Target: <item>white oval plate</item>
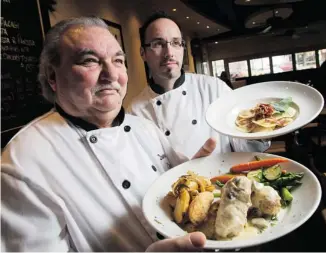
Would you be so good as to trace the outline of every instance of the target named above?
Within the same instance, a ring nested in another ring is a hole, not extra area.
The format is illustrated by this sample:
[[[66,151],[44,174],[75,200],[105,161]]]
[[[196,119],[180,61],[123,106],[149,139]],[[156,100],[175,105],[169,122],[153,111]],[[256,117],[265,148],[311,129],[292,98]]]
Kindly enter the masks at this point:
[[[294,131],[309,123],[317,117],[323,108],[324,104],[323,96],[315,89],[309,86],[299,83],[283,81],[274,81],[272,82],[268,82],[253,84],[234,90],[228,94],[219,98],[210,105],[206,113],[206,121],[213,129],[222,134],[237,138],[248,139],[265,139],[280,136]],[[263,102],[270,102],[276,99],[282,99],[287,97],[291,97],[298,111],[296,118],[292,123],[282,128],[268,132],[246,133],[242,132],[236,128],[235,121],[239,112],[244,109],[249,109],[253,107],[258,103]]]
[[[162,205],[162,200],[167,193],[171,190],[171,186],[180,176],[185,174],[190,170],[202,175],[210,178],[217,175],[227,173],[232,165],[253,160],[255,155],[263,157],[278,157],[274,155],[259,153],[246,153],[229,153],[209,156],[184,163],[168,171],[158,178],[151,186],[144,197],[142,205],[144,216],[154,229],[166,237],[171,238],[184,235],[188,232],[183,231],[176,223],[172,221],[170,208]],[[320,202],[321,196],[321,188],[319,182],[314,174],[309,169],[294,161],[290,160],[290,162],[282,164],[282,168],[288,171],[299,172],[304,172],[305,174],[302,180],[302,185],[292,192],[294,199],[291,206],[285,209],[280,219],[275,226],[270,227],[262,233],[256,236],[245,239],[236,239],[229,241],[223,241],[207,240],[205,248],[212,249],[234,249],[248,247],[265,243],[283,236],[297,228],[310,218],[317,208]]]

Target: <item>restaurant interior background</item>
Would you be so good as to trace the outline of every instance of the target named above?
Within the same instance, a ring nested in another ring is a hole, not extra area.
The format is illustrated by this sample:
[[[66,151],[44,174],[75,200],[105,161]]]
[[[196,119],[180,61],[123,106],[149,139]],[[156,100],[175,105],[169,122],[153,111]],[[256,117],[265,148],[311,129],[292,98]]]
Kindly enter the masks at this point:
[[[128,106],[132,98],[136,96],[147,84],[147,80],[145,68],[139,52],[140,44],[139,29],[148,16],[155,11],[162,10],[174,17],[181,26],[187,47],[185,52],[184,71],[215,76],[221,76],[222,70],[226,72],[234,88],[238,88],[253,83],[276,80],[298,81],[314,87],[325,93],[326,80],[321,81],[321,65],[326,59],[326,12],[324,7],[325,3],[321,0],[160,0],[55,0],[29,0],[25,2],[37,2],[43,35],[52,26],[64,18],[92,15],[105,19],[126,52],[129,79],[127,96],[124,101],[124,106]],[[308,166],[317,174],[325,190],[325,177],[326,167],[324,159],[326,143],[325,108],[321,115],[314,120],[311,124],[293,133],[272,140],[272,146],[267,152],[286,156],[296,160]],[[312,233],[293,233],[284,238],[298,240],[295,249],[312,250],[326,249],[317,233],[326,232],[326,222],[319,212],[316,217],[297,230],[306,231],[316,231]],[[7,142],[23,125],[16,125],[12,128],[6,127],[1,129],[2,149]],[[278,245],[274,244],[273,250],[291,251],[291,246],[279,241]],[[6,96],[2,95],[1,109],[2,115],[6,117]],[[315,244],[310,246],[299,240],[307,239],[311,237]],[[2,0],[2,5],[15,2],[19,0]],[[323,202],[318,212],[325,207],[326,201],[323,193]],[[24,124],[29,122],[35,114],[31,113],[31,118],[26,117]],[[44,110],[49,108],[44,105]]]

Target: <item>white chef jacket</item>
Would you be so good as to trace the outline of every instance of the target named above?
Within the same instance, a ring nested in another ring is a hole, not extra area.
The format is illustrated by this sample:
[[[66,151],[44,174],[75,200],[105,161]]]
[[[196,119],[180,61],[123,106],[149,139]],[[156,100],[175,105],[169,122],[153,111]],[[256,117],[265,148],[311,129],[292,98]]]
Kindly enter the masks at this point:
[[[204,143],[208,138],[213,137],[217,140],[217,146],[214,152],[219,153],[231,152],[231,143],[234,151],[241,152],[259,152],[267,150],[271,142],[259,141],[248,141],[240,139],[234,139],[224,135],[219,134],[208,125],[205,118],[206,111],[211,103],[221,96],[228,96],[228,93],[232,91],[223,81],[218,78],[205,75],[186,73],[182,72],[181,76],[174,85],[174,89],[165,93],[160,87],[151,80],[150,85],[145,88],[140,94],[133,99],[128,109],[129,113],[146,118],[154,122],[165,134],[175,150],[191,158]]]
[[[157,237],[156,233],[146,222],[141,210],[142,199],[153,181],[168,169],[185,161],[185,157],[178,156],[159,129],[151,121],[130,115],[125,116],[120,126],[87,131],[61,116],[57,111],[53,110],[32,122],[18,133],[6,147],[2,155],[2,211],[1,215],[2,227],[2,251],[144,251]]]

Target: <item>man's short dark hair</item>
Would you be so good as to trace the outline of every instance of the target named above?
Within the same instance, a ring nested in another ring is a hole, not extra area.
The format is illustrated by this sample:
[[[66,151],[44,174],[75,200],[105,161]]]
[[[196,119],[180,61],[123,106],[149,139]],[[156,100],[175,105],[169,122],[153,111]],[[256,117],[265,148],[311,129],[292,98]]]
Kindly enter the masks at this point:
[[[176,23],[181,32],[181,28],[179,24],[175,21],[173,17],[170,16],[166,13],[162,11],[158,11],[160,12],[156,12],[149,17],[144,23],[142,27],[140,29],[140,35],[141,45],[142,47],[145,43],[145,34],[147,29],[149,25],[158,19],[165,18],[165,19],[169,19],[175,23]]]

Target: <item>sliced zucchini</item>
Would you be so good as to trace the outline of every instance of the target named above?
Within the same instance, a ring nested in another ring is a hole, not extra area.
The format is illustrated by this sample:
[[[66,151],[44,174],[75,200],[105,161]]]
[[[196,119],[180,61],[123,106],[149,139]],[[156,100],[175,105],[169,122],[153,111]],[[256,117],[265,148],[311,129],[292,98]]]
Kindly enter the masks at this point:
[[[277,179],[281,176],[282,172],[281,166],[277,164],[278,165],[276,165],[263,169],[263,175],[267,180],[272,181]]]
[[[257,182],[262,183],[263,179],[263,176],[262,169],[257,169],[259,170],[255,170],[248,172],[247,177],[249,179],[253,180]]]

